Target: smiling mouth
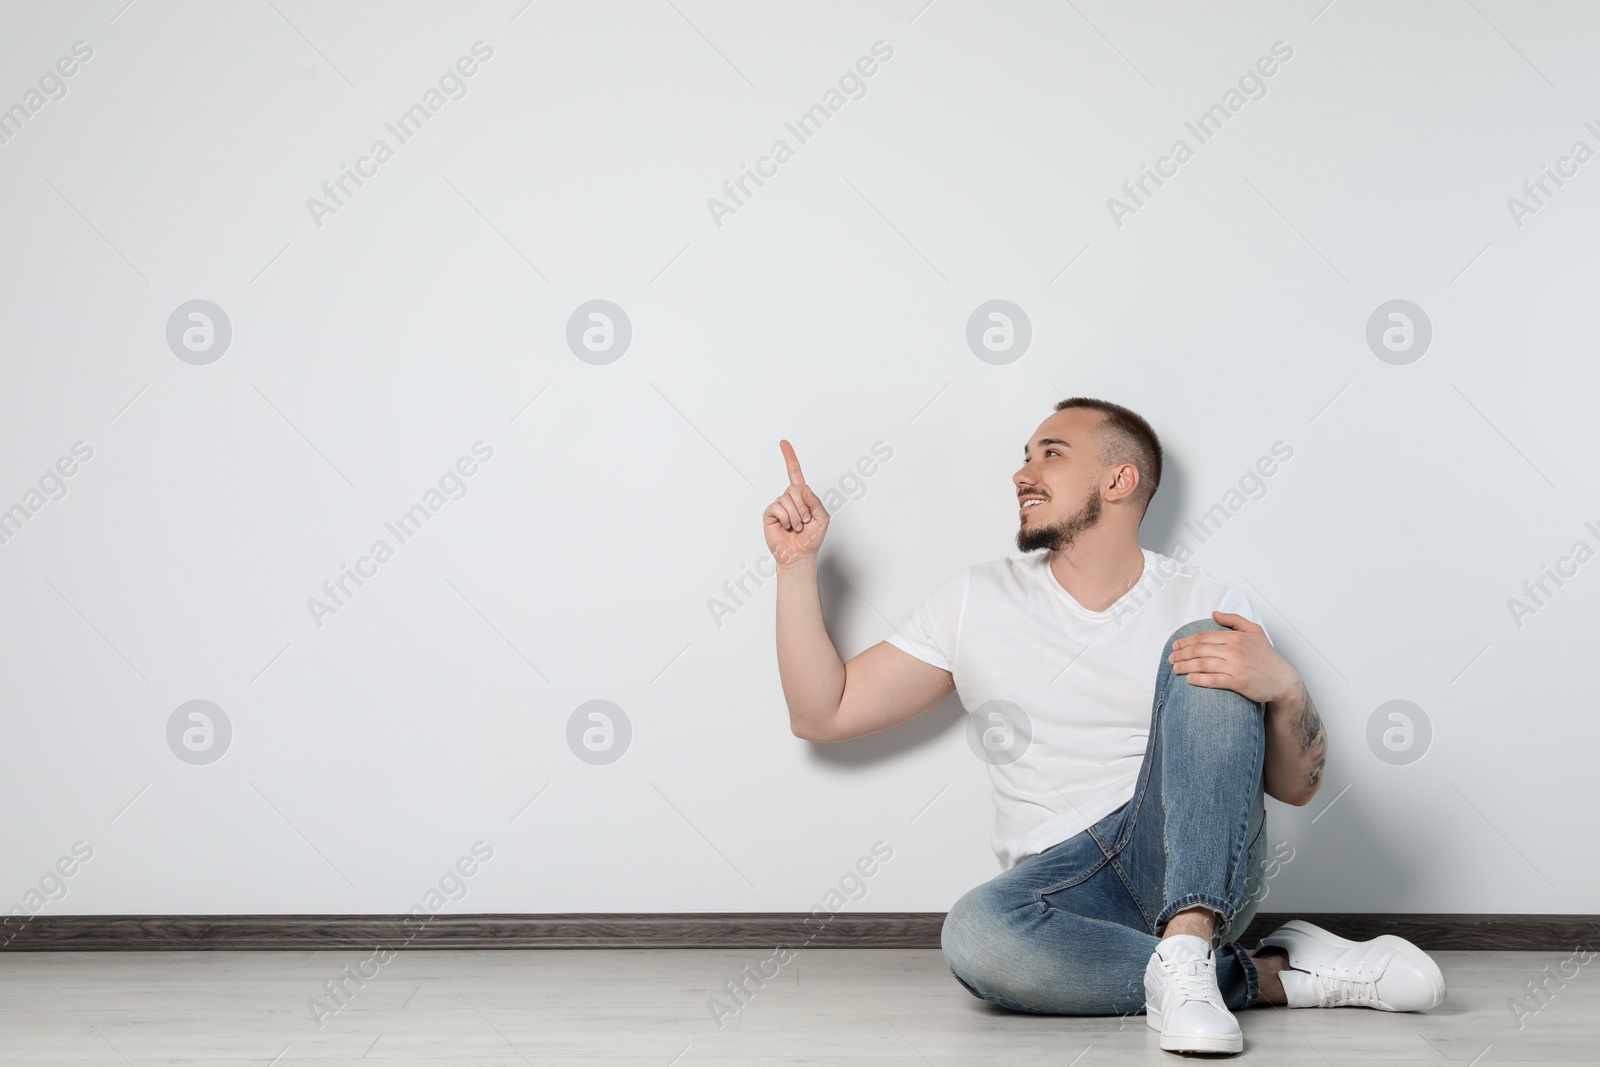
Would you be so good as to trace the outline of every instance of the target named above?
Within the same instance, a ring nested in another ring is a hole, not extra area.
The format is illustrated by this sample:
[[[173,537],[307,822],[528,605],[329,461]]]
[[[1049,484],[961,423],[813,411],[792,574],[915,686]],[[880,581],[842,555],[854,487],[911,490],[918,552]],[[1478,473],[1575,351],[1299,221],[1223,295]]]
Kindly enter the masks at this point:
[[[1044,502],[1043,498],[1033,497],[1023,500],[1018,510],[1023,513],[1037,506],[1041,506]]]

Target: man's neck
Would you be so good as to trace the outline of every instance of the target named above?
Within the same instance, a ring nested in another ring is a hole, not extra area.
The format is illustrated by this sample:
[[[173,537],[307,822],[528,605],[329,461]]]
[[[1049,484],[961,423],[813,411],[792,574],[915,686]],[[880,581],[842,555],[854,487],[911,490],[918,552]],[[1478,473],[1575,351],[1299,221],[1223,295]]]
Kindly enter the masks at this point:
[[[1136,540],[1084,539],[1063,550],[1052,550],[1049,554],[1050,567],[1056,579],[1079,604],[1089,611],[1105,611],[1137,584],[1143,574],[1144,562],[1143,553]]]

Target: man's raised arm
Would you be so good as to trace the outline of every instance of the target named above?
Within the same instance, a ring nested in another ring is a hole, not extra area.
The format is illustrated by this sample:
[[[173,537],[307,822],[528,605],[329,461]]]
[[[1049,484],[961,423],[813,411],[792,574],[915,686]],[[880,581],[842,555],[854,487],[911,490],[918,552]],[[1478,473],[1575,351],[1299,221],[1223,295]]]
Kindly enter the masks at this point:
[[[763,513],[765,541],[778,563],[776,635],[779,673],[790,716],[791,731],[798,737],[815,741],[842,741],[887,729],[927,711],[954,688],[951,674],[882,641],[843,663],[826,631],[818,588],[818,553],[830,520],[818,496],[806,484],[797,456],[787,439],[780,441],[788,472],[789,486]]]

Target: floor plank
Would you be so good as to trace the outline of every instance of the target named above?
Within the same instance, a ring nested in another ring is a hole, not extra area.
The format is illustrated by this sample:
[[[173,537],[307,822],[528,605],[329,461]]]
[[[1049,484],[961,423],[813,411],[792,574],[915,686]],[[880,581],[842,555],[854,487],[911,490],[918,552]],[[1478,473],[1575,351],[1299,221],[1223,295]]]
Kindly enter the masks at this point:
[[[237,952],[8,953],[0,957],[0,1064],[10,1067],[78,1064],[175,1065],[366,1067],[550,1067],[581,1062],[589,1067],[1013,1067],[1178,1062],[1160,1049],[1142,1016],[1079,1018],[1012,1013],[977,1000],[953,981],[937,949],[805,949],[719,1023],[710,999],[770,956],[770,950],[421,950],[401,952],[373,973],[369,950]],[[1589,965],[1549,989],[1543,1004],[1526,999],[1525,984],[1552,974],[1568,952],[1435,952],[1451,990],[1445,1005],[1426,1014],[1257,1008],[1240,1013],[1248,1059],[1277,1064],[1340,1067],[1345,1064],[1564,1067],[1600,1064],[1600,979]],[[1514,1015],[1508,1002],[1519,997],[1537,1012]],[[344,980],[339,1001],[328,996],[325,983]]]

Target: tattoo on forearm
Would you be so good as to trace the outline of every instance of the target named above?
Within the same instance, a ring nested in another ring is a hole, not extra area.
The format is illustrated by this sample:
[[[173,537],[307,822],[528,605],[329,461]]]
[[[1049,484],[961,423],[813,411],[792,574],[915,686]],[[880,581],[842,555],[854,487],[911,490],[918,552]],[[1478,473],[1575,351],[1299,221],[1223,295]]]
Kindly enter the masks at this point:
[[[1314,790],[1319,785],[1326,763],[1326,742],[1320,717],[1306,689],[1302,686],[1302,707],[1295,726],[1301,740],[1303,756],[1310,756],[1314,750],[1317,754],[1315,761],[1307,774],[1308,785]]]
[[[1326,761],[1325,756],[1319,756],[1315,764],[1307,774],[1307,782],[1309,787],[1314,790],[1319,786],[1323,773]]]
[[[1322,737],[1322,723],[1309,694],[1303,691],[1303,703],[1296,725],[1301,738],[1303,751],[1308,751]]]

